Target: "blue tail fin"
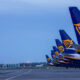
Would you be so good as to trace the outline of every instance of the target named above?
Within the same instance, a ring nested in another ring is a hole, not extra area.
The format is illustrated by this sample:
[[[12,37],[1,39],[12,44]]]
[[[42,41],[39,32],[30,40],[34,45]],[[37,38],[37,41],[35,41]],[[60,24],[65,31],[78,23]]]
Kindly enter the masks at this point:
[[[67,33],[63,30],[59,30],[61,38],[65,48],[72,48],[72,44],[74,44],[73,40],[71,39]]]
[[[54,53],[56,52],[53,50],[51,50],[51,55],[54,61],[57,60],[58,60],[58,54],[55,54],[58,52]]]
[[[51,55],[54,60],[55,58],[55,54],[53,50],[51,50]]]
[[[75,31],[77,38],[78,44],[80,44],[80,11],[75,7],[70,7],[69,9],[73,23]]]
[[[61,43],[59,39],[55,39],[56,43],[57,46],[60,52],[63,53],[64,51],[64,47],[62,43]]]
[[[59,56],[59,51],[57,47],[53,46],[53,48],[55,55]]]
[[[48,55],[45,55],[47,60],[47,63],[51,63],[51,60]]]

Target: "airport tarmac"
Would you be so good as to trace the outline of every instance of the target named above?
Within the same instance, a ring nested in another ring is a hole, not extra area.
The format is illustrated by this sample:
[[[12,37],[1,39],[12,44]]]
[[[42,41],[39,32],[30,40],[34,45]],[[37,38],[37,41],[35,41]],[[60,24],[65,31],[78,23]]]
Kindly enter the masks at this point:
[[[53,69],[30,69],[16,70],[6,70],[0,71],[0,80],[80,80],[80,69],[68,68],[69,69],[63,68],[55,68]]]

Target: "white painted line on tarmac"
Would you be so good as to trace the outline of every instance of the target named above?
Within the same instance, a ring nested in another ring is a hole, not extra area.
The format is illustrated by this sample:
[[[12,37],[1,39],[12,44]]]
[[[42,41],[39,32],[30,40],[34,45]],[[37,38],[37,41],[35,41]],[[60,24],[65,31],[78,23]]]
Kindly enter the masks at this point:
[[[25,74],[29,74],[32,70],[32,69],[27,72],[22,73],[18,75],[10,77],[4,80],[10,80],[21,76]]]
[[[7,72],[3,71],[3,73],[0,73],[0,77],[1,77],[14,74],[14,73],[18,73],[23,70],[19,70],[17,71],[11,71]]]

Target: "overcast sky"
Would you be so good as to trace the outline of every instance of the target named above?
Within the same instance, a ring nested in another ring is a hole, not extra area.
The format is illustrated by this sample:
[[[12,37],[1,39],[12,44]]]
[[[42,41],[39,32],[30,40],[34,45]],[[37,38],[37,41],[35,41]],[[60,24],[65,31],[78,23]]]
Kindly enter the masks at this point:
[[[53,45],[56,45],[54,39],[58,38],[60,40],[59,29],[64,29],[71,37],[77,43],[75,35],[74,30],[70,16],[68,8],[71,6],[75,6],[79,8],[80,10],[80,0],[0,0],[0,63],[17,63],[30,61],[31,62],[42,62],[46,61],[45,58],[45,54],[51,55],[50,54],[50,50],[51,50]]]

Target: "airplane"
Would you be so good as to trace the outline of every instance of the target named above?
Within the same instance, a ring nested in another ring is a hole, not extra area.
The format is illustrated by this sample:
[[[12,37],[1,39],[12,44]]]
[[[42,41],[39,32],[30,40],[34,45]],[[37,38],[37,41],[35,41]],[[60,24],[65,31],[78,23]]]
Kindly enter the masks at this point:
[[[69,48],[65,48],[63,44],[65,43],[62,44],[59,39],[54,40],[56,41],[57,46],[62,54],[64,58],[65,61],[69,62],[69,67],[79,67],[80,65],[80,54],[78,54],[75,50],[70,48],[69,50]],[[61,46],[61,47],[60,48],[60,46]]]
[[[53,46],[54,53],[58,58],[59,60],[63,60],[63,55],[62,55],[57,47]]]
[[[54,66],[59,67],[57,66],[61,66],[59,61],[58,56],[55,55],[54,50],[51,50],[51,54],[53,61]]]
[[[64,56],[67,55],[67,57],[70,55],[73,50],[69,49],[65,49],[63,43],[60,43],[62,42],[58,39],[55,39],[56,44],[59,50],[62,55],[62,59],[66,62],[68,63],[67,67],[75,67],[75,63],[74,63],[69,59]],[[69,52],[70,52],[70,53],[69,54]]]
[[[56,61],[59,65],[57,66],[67,66],[67,63],[69,63],[64,60],[63,59],[62,53],[61,55],[57,47],[53,46],[54,53],[57,59]]]
[[[59,30],[59,31],[61,38],[63,44],[65,48],[73,48],[72,44],[76,44],[74,42],[68,34],[63,30]]]
[[[64,46],[60,41],[59,39],[55,39],[56,44],[58,49],[60,52],[61,53],[65,52],[64,51]]]
[[[48,55],[44,55],[46,56],[47,64],[51,66],[55,65],[53,64],[51,59],[50,59]]]
[[[72,49],[76,51],[76,52],[80,54],[80,52],[79,45],[76,45],[75,43],[67,33],[63,30],[59,30],[62,42],[63,42],[64,47],[68,49]]]
[[[56,58],[56,57],[53,50],[51,50],[51,55],[53,60],[57,59]]]
[[[63,48],[64,52],[63,50],[64,58],[66,58],[79,65],[80,65],[80,11],[75,7],[70,7],[69,9],[73,23],[75,31],[77,37],[78,45],[76,44],[75,43],[64,30],[60,30],[59,33],[60,31],[60,35],[62,40],[63,46],[65,49],[65,51]]]
[[[60,57],[60,53],[62,53],[61,57],[62,57],[66,60],[68,60],[69,64],[68,62],[68,67],[80,67],[80,11],[75,7],[69,7],[69,9],[71,17],[74,27],[74,28],[76,35],[78,43],[79,44],[75,44],[75,43],[70,37],[64,30],[60,30],[59,33],[60,31],[61,40],[62,38],[62,43],[58,42],[57,41],[58,45],[57,43],[57,47],[59,51],[58,53],[58,51],[54,51],[55,55],[55,61],[56,59],[60,60],[59,57]],[[60,63],[59,66],[61,66]],[[57,61],[57,63],[56,66],[58,63]]]
[[[71,17],[74,28],[76,35],[78,43],[79,44],[73,44],[73,45],[75,48],[76,49],[78,50],[76,51],[80,53],[80,10],[76,7],[69,7],[69,10]]]
[[[53,60],[50,59],[48,55],[44,55],[46,56],[47,64],[50,66],[56,66],[57,67],[62,65],[60,64],[62,63],[58,62],[58,57],[55,56],[57,55],[55,55],[53,50],[51,50],[51,55],[53,59]]]
[[[57,62],[58,59],[54,53],[53,49],[52,51],[51,49],[51,55],[53,60],[50,59],[48,55],[44,55],[46,56],[47,64],[50,66],[57,66],[58,67],[60,63]]]
[[[71,16],[74,28],[77,38],[78,44],[80,44],[80,9],[79,11],[77,7],[69,7],[69,11]]]
[[[63,53],[65,50],[64,46],[60,41],[59,39],[55,39],[56,44],[59,51],[60,57],[58,57],[66,62],[69,62],[69,60],[65,58],[64,59]]]

